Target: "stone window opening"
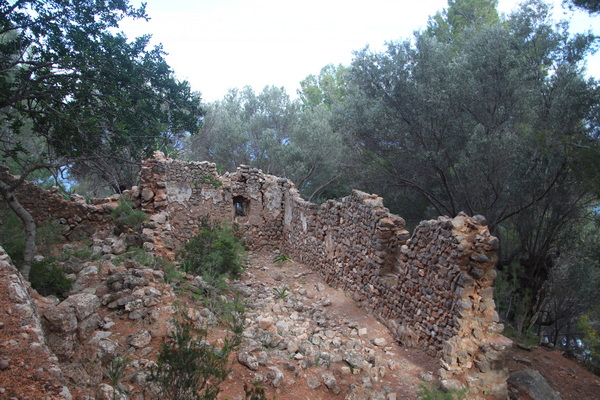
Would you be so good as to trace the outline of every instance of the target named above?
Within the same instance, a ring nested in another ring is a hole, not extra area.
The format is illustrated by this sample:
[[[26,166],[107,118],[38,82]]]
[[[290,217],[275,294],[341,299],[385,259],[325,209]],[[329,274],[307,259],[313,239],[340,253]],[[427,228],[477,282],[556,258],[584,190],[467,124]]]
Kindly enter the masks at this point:
[[[234,210],[235,214],[233,214],[237,217],[243,217],[248,216],[249,212],[249,205],[250,201],[244,197],[242,196],[235,196],[233,199]]]

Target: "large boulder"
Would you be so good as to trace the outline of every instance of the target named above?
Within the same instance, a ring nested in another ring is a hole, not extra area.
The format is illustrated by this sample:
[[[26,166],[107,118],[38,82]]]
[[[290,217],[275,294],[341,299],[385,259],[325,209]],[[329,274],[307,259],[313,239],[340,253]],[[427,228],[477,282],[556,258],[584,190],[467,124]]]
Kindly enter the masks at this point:
[[[562,397],[552,389],[545,378],[541,375],[539,371],[531,369],[526,369],[524,370],[512,372],[509,376],[508,381],[509,384],[515,386],[519,391],[523,391],[530,396],[532,400],[562,400]]]

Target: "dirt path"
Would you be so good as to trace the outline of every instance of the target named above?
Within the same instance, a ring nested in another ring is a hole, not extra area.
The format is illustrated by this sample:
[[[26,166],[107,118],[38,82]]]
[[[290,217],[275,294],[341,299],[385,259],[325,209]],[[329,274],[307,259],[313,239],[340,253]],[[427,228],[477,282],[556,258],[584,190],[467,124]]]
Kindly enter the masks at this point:
[[[242,382],[259,381],[270,397],[275,395],[277,399],[303,400],[312,399],[415,399],[421,378],[430,376],[437,368],[437,361],[417,350],[402,348],[396,344],[386,327],[357,306],[355,302],[341,291],[330,287],[314,272],[304,265],[293,261],[273,263],[274,253],[252,253],[249,259],[249,267],[237,286],[249,302],[248,320],[250,324],[245,333],[249,342],[258,345],[251,352],[260,362],[256,372],[236,362],[234,372],[224,384],[220,399],[243,399]],[[272,342],[261,345],[261,338],[269,337]],[[280,383],[276,380],[277,370],[284,375]]]

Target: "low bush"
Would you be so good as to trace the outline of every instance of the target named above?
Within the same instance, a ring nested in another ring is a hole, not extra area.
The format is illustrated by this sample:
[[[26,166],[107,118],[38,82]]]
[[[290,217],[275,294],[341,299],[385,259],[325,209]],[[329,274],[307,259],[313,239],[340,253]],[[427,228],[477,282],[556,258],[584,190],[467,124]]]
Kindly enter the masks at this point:
[[[237,324],[232,335],[226,337],[221,347],[215,346],[207,341],[208,331],[203,328],[195,327],[192,322],[184,318],[183,321],[176,321],[175,330],[171,338],[164,341],[157,359],[157,366],[150,372],[149,380],[157,383],[160,391],[160,398],[175,400],[201,399],[205,400],[216,399],[220,391],[219,386],[227,377],[231,371],[231,366],[228,359],[229,355],[238,348],[241,343],[243,324]]]
[[[73,282],[67,278],[64,272],[57,264],[58,264],[56,260],[50,258],[33,262],[30,274],[30,282],[33,288],[39,293],[44,296],[54,295],[60,298],[65,298],[67,293],[72,289]]]
[[[211,224],[207,218],[200,220],[200,232],[186,243],[182,249],[178,252],[178,257],[184,266],[186,271],[194,274],[206,276],[222,276],[237,277],[242,273],[245,256],[245,252],[242,241],[235,234],[231,227]]]
[[[147,215],[143,211],[135,210],[132,202],[124,197],[121,197],[116,208],[111,212],[111,216],[115,225],[115,233],[119,234],[126,231],[127,229],[138,230],[141,228],[142,223],[148,219]]]
[[[422,381],[417,392],[418,398],[422,400],[462,400],[466,399],[467,389],[457,390],[449,390],[445,391],[437,387],[436,383],[430,382]]]

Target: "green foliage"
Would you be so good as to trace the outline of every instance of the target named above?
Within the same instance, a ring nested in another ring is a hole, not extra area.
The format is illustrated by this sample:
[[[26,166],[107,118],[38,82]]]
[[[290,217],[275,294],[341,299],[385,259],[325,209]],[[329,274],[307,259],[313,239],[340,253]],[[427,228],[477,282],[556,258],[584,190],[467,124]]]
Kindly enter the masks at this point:
[[[13,211],[0,206],[0,244],[9,255],[17,267],[23,262],[23,257],[25,246],[25,235],[22,227],[22,223]],[[63,240],[61,234],[62,228],[54,221],[43,223],[37,230],[36,241],[39,252],[45,256],[52,256],[53,249],[52,246],[59,243]]]
[[[139,230],[144,222],[148,220],[148,216],[143,211],[135,210],[132,202],[124,197],[121,197],[116,208],[111,212],[111,216],[119,232],[125,231],[126,229]]]
[[[204,123],[200,135],[192,136],[185,144],[186,157],[195,160],[211,160],[226,171],[235,171],[238,165],[245,164],[261,169],[267,173],[291,179],[305,197],[314,196],[334,187],[340,181],[344,171],[342,164],[348,153],[340,134],[333,130],[330,122],[332,115],[332,101],[343,94],[342,84],[337,85],[337,80],[342,81],[342,68],[337,72],[331,71],[319,79],[323,86],[316,82],[307,84],[306,91],[314,89],[319,92],[317,103],[302,107],[299,100],[292,100],[283,88],[265,87],[259,94],[249,87],[231,90],[222,100],[207,105]],[[329,73],[340,76],[334,79]]]
[[[427,31],[417,32],[412,40],[389,42],[386,51],[376,53],[367,48],[357,52],[348,76],[348,88],[343,107],[336,108],[336,129],[347,133],[344,139],[353,145],[364,167],[357,178],[362,190],[381,194],[392,211],[410,203],[422,220],[441,215],[457,216],[462,210],[470,215],[481,214],[486,217],[489,228],[501,241],[499,266],[510,269],[512,263],[518,263],[524,271],[501,290],[501,306],[520,332],[537,318],[546,300],[544,286],[557,257],[573,239],[564,233],[584,215],[596,199],[591,190],[596,173],[589,175],[582,172],[593,170],[598,161],[588,163],[596,151],[581,159],[579,147],[598,149],[597,108],[599,96],[596,80],[584,76],[582,61],[593,49],[594,38],[590,35],[569,35],[566,22],[557,25],[552,21],[549,6],[538,0],[528,1],[510,16],[498,16],[495,0],[457,0],[450,2],[447,11],[433,18]]]
[[[440,389],[432,382],[421,381],[423,382],[419,386],[419,390],[417,393],[418,398],[422,400],[463,400],[467,398],[467,389],[458,390],[454,390],[444,391]]]
[[[531,294],[529,289],[522,290],[521,283],[525,276],[525,270],[523,266],[518,263],[511,263],[513,264],[503,266],[498,272],[495,282],[495,300],[498,312],[504,319],[515,321],[516,329],[519,333],[523,333],[523,329],[527,324],[527,306],[531,300]]]
[[[278,288],[277,287],[273,288],[273,292],[274,291],[277,298],[282,299],[286,299],[290,294],[287,286],[283,286]]]
[[[214,188],[218,188],[222,186],[223,184],[220,180],[215,177],[211,175],[204,175],[199,177],[197,182],[194,183],[195,188],[200,188],[202,184],[203,185],[208,185]]]
[[[240,323],[236,325],[232,335],[225,338],[223,346],[219,348],[207,341],[208,333],[207,329],[195,327],[191,321],[186,319],[175,322],[175,330],[170,338],[164,341],[157,359],[157,365],[151,372],[149,380],[157,382],[160,389],[161,397],[174,400],[201,399],[216,399],[219,392],[219,386],[227,377],[231,371],[228,356],[240,346],[243,327]]]
[[[588,12],[591,16],[592,15],[600,13],[600,2],[597,0],[563,0],[563,4],[568,4],[571,8],[571,5],[578,8]]]
[[[250,386],[246,381],[244,384],[245,400],[267,400],[264,386],[260,385],[260,382],[254,381]],[[272,398],[273,400],[277,397],[273,396]]]
[[[71,289],[74,282],[67,278],[62,268],[58,267],[58,262],[53,259],[46,259],[39,261],[34,261],[31,269],[30,282],[33,288],[43,296],[53,295],[63,299],[66,295]]]
[[[330,64],[322,68],[318,76],[310,75],[300,82],[301,88],[298,93],[302,102],[305,107],[316,107],[322,104],[329,108],[342,103],[347,93],[347,78],[349,70],[347,66],[340,65],[336,66]]]
[[[207,218],[200,220],[200,232],[196,235],[178,252],[178,256],[185,268],[194,274],[220,277],[224,276],[237,277],[242,273],[245,256],[245,251],[241,240],[235,236],[233,229],[229,227],[211,224]]]
[[[495,24],[499,22],[499,16],[497,10],[498,0],[448,0],[449,7],[429,19],[427,33],[433,35],[441,42],[451,43],[461,39],[465,29],[476,29]]]
[[[2,136],[3,147],[0,155],[30,165],[56,161],[61,157],[86,163],[84,171],[108,181],[114,181],[117,175],[118,166],[106,164],[106,160],[120,159],[121,163],[139,159],[155,149],[167,146],[178,139],[185,132],[196,133],[199,127],[198,118],[201,114],[198,95],[192,93],[187,82],[178,82],[164,58],[165,54],[161,47],[149,48],[149,35],[130,40],[117,32],[120,21],[126,18],[147,19],[145,5],[135,9],[128,1],[86,0],[67,2],[56,0],[25,0],[13,3],[3,2],[0,7],[2,18],[2,44],[0,48],[0,85],[3,90]],[[30,152],[23,144],[23,135],[29,135],[42,140],[41,152]],[[79,166],[71,165],[71,173],[77,174]],[[111,182],[117,189],[121,182]]]
[[[177,282],[181,280],[184,276],[184,275],[177,265],[171,262],[168,263],[167,262],[163,268],[163,270],[166,284],[167,283],[172,284]]]
[[[114,389],[113,394],[113,400],[118,399],[117,393],[124,395],[126,391],[123,385],[123,381],[131,378],[137,374],[137,372],[129,374],[126,374],[126,371],[130,364],[132,360],[127,357],[127,354],[115,357],[108,362],[104,367],[103,371],[105,376],[110,380]]]
[[[282,253],[281,253],[279,254],[273,258],[273,262],[277,263],[278,264],[282,264],[288,261],[292,261],[293,260],[286,255]]]
[[[115,257],[115,263],[120,264],[124,263],[127,259],[135,262],[147,268],[166,271],[167,270],[172,271],[173,263],[167,259],[161,256],[157,256],[142,249],[137,247],[130,247],[128,251]]]
[[[600,307],[583,315],[577,320],[577,327],[582,334],[584,343],[585,343],[587,351],[586,357],[591,364],[595,366],[596,370],[600,370]]]
[[[509,324],[505,326],[505,330],[501,333],[515,342],[520,344],[526,347],[530,347],[534,346],[539,345],[540,339],[531,329],[519,331]]]

